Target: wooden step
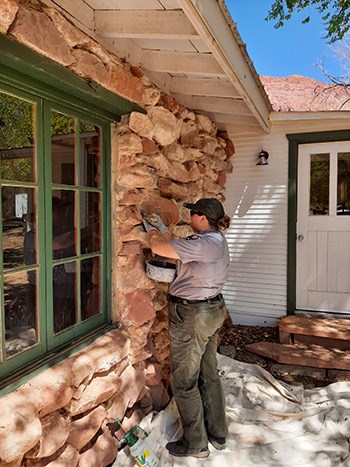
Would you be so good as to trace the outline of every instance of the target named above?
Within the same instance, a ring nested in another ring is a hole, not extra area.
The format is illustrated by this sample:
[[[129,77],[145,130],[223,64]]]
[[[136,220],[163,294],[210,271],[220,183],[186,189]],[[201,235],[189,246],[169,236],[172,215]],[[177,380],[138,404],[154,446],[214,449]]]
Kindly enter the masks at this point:
[[[346,370],[350,370],[350,352],[337,349],[329,349],[316,345],[290,344],[282,344],[263,342],[257,343],[246,345],[247,350],[257,354],[274,360],[280,363],[293,365],[308,366],[316,368],[320,368]]]
[[[279,334],[280,342],[286,344],[296,343],[321,345],[328,348],[337,348],[343,350],[350,350],[350,319],[339,319],[292,315],[279,319]]]

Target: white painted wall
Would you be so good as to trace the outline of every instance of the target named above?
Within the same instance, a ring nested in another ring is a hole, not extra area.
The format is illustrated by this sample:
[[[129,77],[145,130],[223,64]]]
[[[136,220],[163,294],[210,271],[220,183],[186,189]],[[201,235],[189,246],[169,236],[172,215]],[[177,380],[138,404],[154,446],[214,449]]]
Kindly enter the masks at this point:
[[[228,179],[225,206],[226,213],[232,217],[231,225],[226,234],[230,249],[231,259],[230,273],[224,289],[226,303],[234,324],[255,325],[276,325],[278,318],[286,314],[287,284],[287,237],[288,193],[288,141],[285,134],[350,129],[350,121],[348,112],[330,114],[315,113],[311,119],[312,113],[294,114],[273,114],[271,134],[265,135],[230,135],[236,147],[236,152],[233,158],[233,172]],[[261,149],[268,151],[270,155],[268,166],[255,166]]]

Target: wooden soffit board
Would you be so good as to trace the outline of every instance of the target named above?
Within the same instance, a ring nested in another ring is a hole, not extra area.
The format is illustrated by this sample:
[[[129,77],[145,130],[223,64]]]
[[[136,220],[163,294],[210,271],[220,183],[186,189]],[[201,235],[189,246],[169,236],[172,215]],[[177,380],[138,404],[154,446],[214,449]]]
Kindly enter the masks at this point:
[[[54,0],[44,0],[48,5],[56,7],[79,27],[113,52],[133,65],[139,66],[154,83],[187,107],[208,116],[214,120],[220,130],[233,130],[238,122],[241,131],[245,121],[249,122],[249,131],[269,132],[269,120],[270,106],[262,85],[251,62],[235,25],[222,0],[73,0]]]

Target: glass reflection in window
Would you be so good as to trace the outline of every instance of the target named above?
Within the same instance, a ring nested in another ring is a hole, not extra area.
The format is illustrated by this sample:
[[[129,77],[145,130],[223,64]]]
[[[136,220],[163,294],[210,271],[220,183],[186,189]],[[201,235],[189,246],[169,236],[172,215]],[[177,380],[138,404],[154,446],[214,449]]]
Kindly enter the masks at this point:
[[[10,186],[6,186],[1,189],[2,205],[3,265],[5,270],[30,264],[36,264],[36,236],[34,228],[35,218],[35,189]],[[29,239],[31,236],[31,244],[29,247]]]
[[[101,194],[92,192],[81,192],[81,199],[81,253],[83,254],[101,251],[101,246]]]
[[[100,258],[96,257],[94,258],[86,259],[81,262],[81,298],[82,320],[87,319],[100,313],[101,311],[101,291],[100,268]]]
[[[51,134],[52,156],[52,179],[53,183],[69,185],[75,185],[75,141],[76,137],[75,130],[75,119],[57,112],[53,111],[51,113]]]
[[[329,215],[329,186],[330,164],[330,158],[329,154],[312,154],[311,157],[310,186],[310,204],[309,211],[310,215]]]
[[[53,301],[54,323],[54,331],[57,333],[66,329],[77,322],[76,313],[77,309],[76,298],[76,288],[77,284],[76,275],[76,262],[67,262],[69,263],[55,265],[53,269]]]
[[[101,176],[100,172],[101,168],[101,129],[87,122],[80,122],[80,148],[81,158],[80,163],[81,181],[80,185],[90,187],[99,188],[101,184]]]
[[[34,104],[1,92],[0,93],[0,176],[2,180],[23,181],[35,181],[34,146]]]
[[[338,168],[337,191],[337,215],[350,215],[350,153],[338,153]]]
[[[53,190],[52,201],[52,225],[53,247],[53,259],[60,259],[70,257],[76,255],[76,239],[75,216],[75,192],[68,190]]]
[[[15,355],[33,346],[38,342],[37,313],[36,271],[25,272],[20,272],[6,275],[4,279],[4,298],[5,320],[5,349],[7,357]]]

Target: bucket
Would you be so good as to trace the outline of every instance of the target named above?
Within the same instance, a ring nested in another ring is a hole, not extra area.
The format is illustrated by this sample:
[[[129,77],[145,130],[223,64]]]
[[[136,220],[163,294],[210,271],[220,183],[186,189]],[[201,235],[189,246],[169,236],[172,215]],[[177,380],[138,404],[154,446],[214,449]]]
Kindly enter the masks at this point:
[[[165,282],[169,283],[173,281],[175,277],[176,273],[176,264],[165,261],[152,259],[146,262],[146,273],[148,277],[154,280],[161,282]]]

